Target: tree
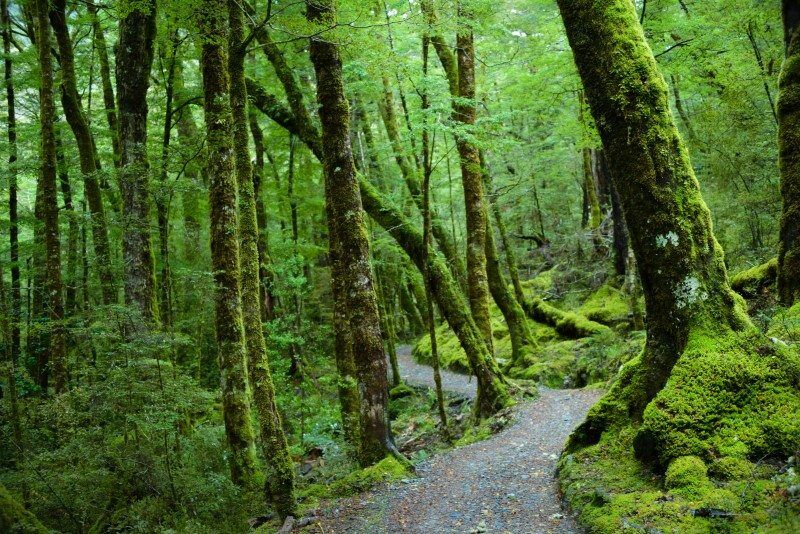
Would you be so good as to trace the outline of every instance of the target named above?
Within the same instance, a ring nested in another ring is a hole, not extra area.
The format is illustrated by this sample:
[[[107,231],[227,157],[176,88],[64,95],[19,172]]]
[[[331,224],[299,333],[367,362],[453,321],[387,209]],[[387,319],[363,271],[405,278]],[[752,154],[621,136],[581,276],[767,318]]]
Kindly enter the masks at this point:
[[[792,397],[792,366],[797,365],[796,355],[784,354],[780,364],[772,365],[778,349],[754,329],[739,298],[729,287],[722,250],[712,232],[710,214],[700,194],[699,185],[669,109],[667,87],[636,18],[634,4],[626,0],[559,0],[558,4],[574,56],[622,204],[640,274],[647,312],[647,343],[641,356],[623,368],[612,387],[571,438],[570,449],[597,442],[604,431],[634,421],[641,421],[634,445],[639,456],[665,463],[680,455],[693,454],[707,455],[719,443],[714,439],[745,425],[761,438],[766,430],[759,418],[780,419],[785,432],[791,432],[792,426],[776,397],[756,399],[755,392],[767,387]],[[710,422],[714,408],[707,398],[737,394],[723,409],[732,417],[720,426]],[[742,443],[753,455],[759,450],[781,450],[797,440],[781,433],[781,438],[760,445],[745,438]],[[687,416],[693,425],[682,424]]]
[[[369,246],[359,188],[350,142],[349,125],[349,107],[342,79],[342,64],[337,44],[325,37],[312,37],[309,51],[317,79],[317,99],[320,106],[320,119],[322,126],[322,143],[329,231],[338,243],[337,260],[340,266],[333,275],[341,278],[352,339],[352,351],[355,361],[361,397],[359,462],[364,466],[373,465],[389,455],[400,456],[393,443],[388,418],[388,393],[386,359],[383,347],[377,303],[369,260]],[[307,4],[307,18],[314,23],[332,24],[337,20],[332,0],[310,0]]]
[[[242,315],[242,304],[240,292],[240,265],[236,193],[235,152],[233,137],[233,120],[230,101],[230,83],[227,45],[229,40],[228,17],[228,2],[224,0],[204,0],[196,13],[201,36],[201,70],[203,78],[204,106],[208,148],[209,199],[211,211],[211,241],[212,261],[215,283],[215,325],[223,398],[223,409],[228,446],[231,452],[230,465],[233,480],[240,485],[253,487],[255,481],[255,460],[251,422],[247,367],[247,350]]]
[[[781,182],[781,195],[783,206],[780,224],[780,238],[778,256],[778,291],[781,302],[786,305],[792,305],[800,296],[800,31],[800,3],[794,0],[783,0],[782,7],[785,49],[786,57],[784,61],[780,79],[777,117],[778,127],[779,162]]]
[[[145,321],[152,324],[159,322],[155,287],[153,258],[150,237],[150,202],[148,193],[150,168],[147,153],[147,118],[148,114],[147,95],[153,58],[153,48],[156,29],[156,5],[154,1],[136,2],[124,0],[119,7],[123,15],[120,20],[116,62],[117,104],[121,150],[119,176],[120,188],[122,195],[124,282],[126,303],[134,305]]]
[[[258,243],[259,237],[252,166],[250,161],[247,107],[247,96],[244,67],[245,51],[244,19],[242,9],[238,2],[229,0],[228,5],[230,28],[228,64],[230,75],[230,103],[232,114],[236,179],[239,195],[238,213],[241,275],[242,312],[247,352],[248,373],[254,404],[257,412],[264,455],[267,460],[267,495],[274,503],[281,517],[286,517],[295,513],[296,506],[294,496],[294,467],[288,448],[275,398],[275,393],[270,372],[261,316],[261,304]]]
[[[59,226],[59,213],[56,184],[57,174],[55,123],[55,106],[53,98],[53,72],[50,34],[48,22],[48,0],[36,0],[35,7],[37,29],[37,47],[41,82],[39,94],[39,116],[41,131],[41,144],[40,148],[41,168],[39,179],[41,194],[41,219],[43,224],[45,261],[44,286],[48,316],[50,320],[49,336],[50,338],[47,370],[52,370],[55,393],[62,393],[67,386],[66,349],[66,334],[63,322],[64,312],[62,289]],[[46,393],[47,383],[46,377],[43,384]]]

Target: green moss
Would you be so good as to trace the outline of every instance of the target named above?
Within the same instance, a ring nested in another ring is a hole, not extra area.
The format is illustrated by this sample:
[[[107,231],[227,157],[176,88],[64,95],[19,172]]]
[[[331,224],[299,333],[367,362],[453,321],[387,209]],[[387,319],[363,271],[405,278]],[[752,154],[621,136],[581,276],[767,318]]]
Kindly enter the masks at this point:
[[[394,457],[387,457],[372,466],[352,472],[341,478],[326,484],[320,483],[310,485],[299,493],[303,500],[329,498],[339,498],[359,493],[367,490],[375,484],[400,480],[409,476],[408,468]]]
[[[754,468],[753,464],[746,460],[736,457],[729,457],[725,456],[716,460],[710,465],[709,472],[716,478],[723,480],[739,480],[746,479],[752,475]]]
[[[15,500],[4,486],[0,483],[0,531],[11,533],[46,533],[50,531],[43,526],[35,516],[29,512],[16,500]]]
[[[667,489],[676,491],[688,496],[696,496],[701,494],[711,486],[708,476],[708,470],[703,460],[696,456],[683,456],[673,460],[670,464],[665,474],[664,485]]]
[[[753,297],[758,295],[775,282],[777,276],[778,266],[778,262],[777,258],[773,258],[765,263],[737,273],[731,276],[730,281],[731,286],[734,290],[747,297]]]
[[[390,390],[389,395],[391,400],[395,400],[414,395],[415,393],[414,389],[409,386],[405,384],[401,383],[400,385],[394,387]]]
[[[613,325],[628,322],[629,307],[627,298],[622,291],[609,284],[604,284],[587,299],[578,311],[588,319],[607,325]]]
[[[739,334],[733,333],[723,336],[697,328],[690,336],[686,349],[674,368],[667,384],[645,410],[644,419],[636,440],[637,451],[645,457],[650,457],[665,465],[675,458],[687,455],[696,455],[707,460],[725,456],[756,459],[766,454],[782,454],[788,456],[800,448],[800,375],[800,358],[797,353],[771,341],[754,330]]]

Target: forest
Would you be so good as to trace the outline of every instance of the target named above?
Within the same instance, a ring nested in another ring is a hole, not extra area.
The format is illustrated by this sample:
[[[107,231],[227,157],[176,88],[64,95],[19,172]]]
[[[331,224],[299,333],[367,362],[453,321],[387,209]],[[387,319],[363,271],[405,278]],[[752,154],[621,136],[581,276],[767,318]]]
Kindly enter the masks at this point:
[[[0,112],[0,528],[2,533],[605,533],[798,533],[800,521],[800,0],[103,0],[0,0],[4,91]]]

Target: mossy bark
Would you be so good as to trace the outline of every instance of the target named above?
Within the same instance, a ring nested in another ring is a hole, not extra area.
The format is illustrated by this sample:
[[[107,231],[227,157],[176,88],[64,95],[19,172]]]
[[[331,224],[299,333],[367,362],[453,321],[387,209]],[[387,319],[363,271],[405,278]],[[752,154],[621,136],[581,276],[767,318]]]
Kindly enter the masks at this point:
[[[147,123],[148,107],[146,98],[148,89],[153,58],[153,46],[156,30],[156,3],[152,0],[141,2],[126,0],[118,7],[125,15],[120,19],[116,61],[117,103],[121,149],[119,179],[122,196],[122,216],[125,301],[136,308],[146,322],[153,324],[158,323],[158,311],[155,290],[154,263],[150,238],[149,162],[147,154]]]
[[[21,331],[20,327],[21,311],[21,285],[19,261],[18,199],[17,166],[18,153],[15,104],[15,88],[13,74],[13,65],[11,57],[11,21],[8,10],[8,0],[1,0],[0,7],[2,14],[2,29],[4,57],[4,79],[6,91],[7,112],[8,168],[9,247],[11,279],[10,334],[10,355],[12,362],[16,363],[19,357],[21,344]]]
[[[0,531],[11,533],[40,534],[46,534],[52,532],[47,528],[30,512],[23,507],[8,491],[4,485],[0,484]]]
[[[121,145],[119,137],[119,127],[117,117],[116,106],[113,86],[111,80],[111,75],[106,41],[104,32],[97,14],[97,6],[93,3],[87,3],[87,9],[91,16],[94,42],[94,46],[97,51],[99,63],[104,107],[112,144],[112,149],[114,157],[114,166],[119,167],[121,159]]]
[[[467,273],[469,302],[472,315],[486,342],[491,353],[493,348],[489,301],[490,295],[487,271],[486,244],[487,214],[483,183],[483,175],[478,148],[470,138],[462,133],[456,135],[456,144],[459,153],[466,214],[467,246]],[[475,96],[475,55],[472,29],[468,26],[459,28],[456,40],[458,73],[458,99],[453,100],[453,118],[468,130],[475,125],[477,112]],[[463,5],[459,4],[459,15],[467,24],[471,23],[472,17],[470,13],[462,10]]]
[[[90,208],[93,243],[97,259],[95,263],[100,281],[104,305],[116,302],[116,292],[113,279],[107,223],[98,176],[100,165],[96,158],[95,142],[87,121],[78,95],[72,42],[66,20],[66,0],[55,0],[50,3],[49,19],[53,29],[59,53],[61,88],[61,103],[67,121],[73,133],[77,146],[80,166],[84,181],[84,192]]]
[[[77,309],[76,293],[78,253],[78,238],[79,232],[77,215],[74,209],[72,190],[62,145],[60,131],[56,128],[56,149],[58,182],[61,190],[63,202],[63,212],[68,221],[65,274],[65,312],[67,316],[72,315]]]
[[[49,349],[48,370],[52,371],[55,393],[65,392],[67,385],[66,348],[66,331],[63,323],[64,309],[62,290],[59,226],[59,210],[57,200],[57,173],[55,125],[55,106],[53,98],[53,74],[50,32],[48,24],[48,0],[36,0],[35,9],[38,32],[37,39],[37,48],[41,82],[39,94],[39,112],[41,143],[40,147],[41,167],[39,178],[41,193],[41,219],[43,223],[45,266],[43,290],[46,296],[46,305],[49,321]]]
[[[229,21],[230,26],[228,66],[230,77],[230,101],[233,124],[234,154],[239,197],[239,214],[240,270],[242,313],[247,351],[248,373],[253,400],[257,413],[264,456],[267,462],[266,485],[268,499],[273,502],[281,518],[296,514],[296,507],[294,492],[294,467],[288,447],[275,397],[275,393],[270,371],[261,317],[260,279],[259,272],[258,229],[252,167],[250,158],[247,107],[247,95],[244,71],[245,51],[242,47],[244,38],[244,17],[239,3],[234,0],[228,0]]]
[[[669,109],[667,87],[636,18],[633,3],[627,0],[558,0],[566,31],[625,214],[641,277],[647,311],[647,345],[635,369],[620,379],[573,437],[573,443],[594,442],[617,414],[640,420],[647,404],[661,391],[685,348],[691,332],[701,328],[724,332],[745,330],[751,325],[737,297],[729,287],[721,249],[712,232],[710,214],[700,195],[699,186]]]
[[[228,0],[203,0],[196,12],[201,44],[201,66],[208,151],[209,199],[211,211],[211,250],[215,287],[215,327],[218,349],[225,429],[230,453],[229,461],[233,482],[248,487],[255,485],[255,461],[249,399],[246,346],[242,316],[242,306],[239,285],[240,278],[235,161],[227,50],[228,40]]]
[[[326,185],[326,200],[329,215],[328,226],[334,229],[339,246],[340,275],[343,281],[347,315],[352,339],[352,352],[355,360],[361,398],[359,462],[364,467],[372,465],[391,455],[399,455],[394,445],[389,426],[388,411],[388,391],[386,361],[381,335],[379,315],[369,260],[369,243],[349,135],[349,105],[345,95],[342,74],[342,63],[337,44],[326,37],[311,37],[309,52],[316,74],[320,120],[322,125],[323,163]],[[307,2],[307,18],[313,23],[330,24],[336,21],[335,7],[331,0]]]
[[[780,237],[778,253],[778,292],[780,300],[784,305],[791,306],[800,296],[800,31],[800,8],[795,1],[783,0],[783,20],[786,54],[779,81],[778,118],[778,136],[781,197],[783,202],[780,224]]]

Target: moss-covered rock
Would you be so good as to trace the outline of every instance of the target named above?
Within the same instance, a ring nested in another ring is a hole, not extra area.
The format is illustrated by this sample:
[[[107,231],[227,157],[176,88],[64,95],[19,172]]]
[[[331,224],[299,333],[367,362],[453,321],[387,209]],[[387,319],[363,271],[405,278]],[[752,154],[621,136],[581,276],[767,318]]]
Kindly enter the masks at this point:
[[[610,284],[604,284],[593,293],[583,304],[579,310],[580,313],[588,319],[607,325],[612,326],[628,322],[629,310],[628,300],[623,292]]]
[[[393,457],[387,457],[372,466],[352,472],[343,477],[328,484],[320,483],[310,485],[299,493],[302,499],[319,498],[339,498],[362,492],[379,483],[399,480],[409,476],[408,467]]]

